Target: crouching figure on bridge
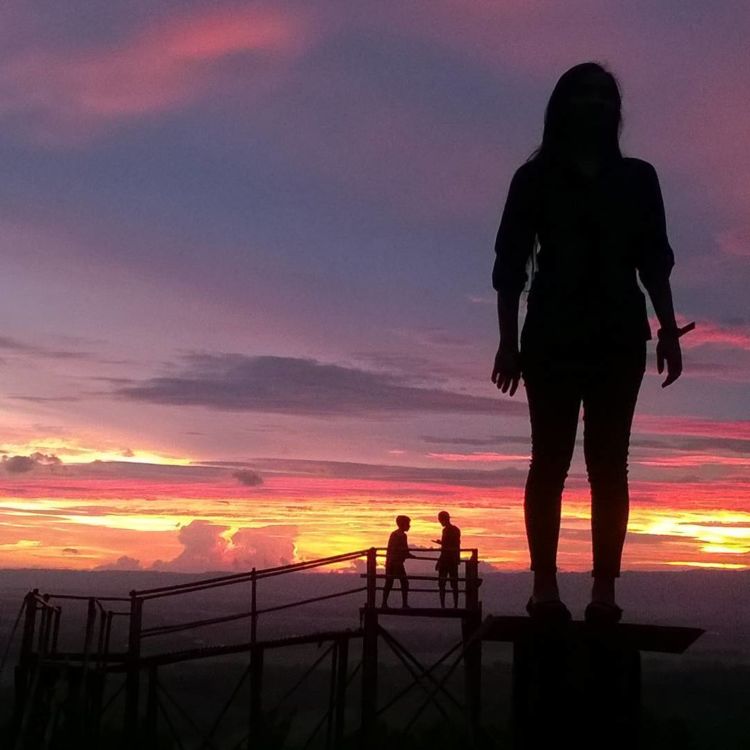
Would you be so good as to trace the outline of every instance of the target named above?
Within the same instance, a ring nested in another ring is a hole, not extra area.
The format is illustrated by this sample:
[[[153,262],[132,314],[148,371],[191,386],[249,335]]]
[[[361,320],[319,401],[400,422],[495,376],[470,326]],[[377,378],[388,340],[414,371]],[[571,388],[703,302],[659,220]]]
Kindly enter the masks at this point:
[[[446,583],[447,579],[450,579],[454,604],[454,608],[458,608],[458,570],[460,559],[460,529],[450,522],[450,514],[446,511],[441,511],[438,515],[438,519],[443,528],[441,539],[432,541],[440,545],[441,551],[435,567],[438,572],[438,580],[439,594],[441,607],[445,609]]]
[[[400,514],[396,519],[397,529],[392,532],[389,538],[386,555],[385,568],[386,577],[384,586],[382,607],[387,609],[389,596],[395,578],[399,578],[402,600],[402,606],[408,609],[408,596],[409,584],[404,563],[407,558],[414,558],[408,548],[407,533],[410,527],[410,517]]]

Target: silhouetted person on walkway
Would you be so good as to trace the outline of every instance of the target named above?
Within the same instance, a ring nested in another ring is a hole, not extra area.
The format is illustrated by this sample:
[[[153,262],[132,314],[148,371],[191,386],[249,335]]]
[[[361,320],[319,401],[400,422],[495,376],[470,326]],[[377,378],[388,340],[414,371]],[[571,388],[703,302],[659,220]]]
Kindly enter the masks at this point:
[[[581,401],[584,414],[584,451],[592,498],[593,584],[586,620],[617,622],[622,612],[615,602],[615,580],[619,575],[629,510],[627,459],[632,418],[646,363],[646,342],[651,336],[644,295],[637,284],[636,273],[651,299],[660,325],[656,349],[658,373],[668,370],[662,388],[678,379],[683,367],[678,337],[694,325],[677,328],[669,280],[674,258],[667,236],[664,209],[657,172],[649,162],[620,154],[621,98],[616,78],[599,64],[589,62],[574,66],[560,77],[547,105],[541,146],[517,169],[511,181],[496,240],[492,283],[497,292],[500,341],[491,379],[502,392],[513,396],[522,376],[526,390],[531,424],[531,461],[525,491],[525,521],[534,581],[528,613],[569,619],[570,614],[559,598],[556,570],[562,492],[572,456]],[[530,259],[532,276],[519,352],[518,329],[519,297],[529,277],[526,268]]]
[[[410,517],[400,514],[396,519],[397,529],[390,534],[386,555],[385,568],[386,575],[383,593],[383,609],[388,607],[388,599],[395,578],[399,578],[402,600],[402,606],[408,609],[408,595],[409,585],[404,563],[406,559],[414,557],[408,549],[407,533],[410,528]]]
[[[438,519],[443,528],[440,540],[432,540],[441,546],[441,551],[435,566],[438,572],[438,578],[439,594],[441,607],[445,608],[446,580],[450,580],[454,604],[454,608],[458,608],[458,571],[460,559],[460,529],[450,522],[450,514],[446,511],[441,511],[438,515]]]

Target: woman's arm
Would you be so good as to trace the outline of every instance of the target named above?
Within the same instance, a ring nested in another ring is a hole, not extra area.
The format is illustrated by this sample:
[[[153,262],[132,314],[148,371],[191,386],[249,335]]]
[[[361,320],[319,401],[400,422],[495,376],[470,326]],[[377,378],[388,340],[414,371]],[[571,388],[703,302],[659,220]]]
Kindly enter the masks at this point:
[[[667,366],[667,376],[661,387],[667,387],[680,376],[682,371],[682,362],[681,349],[679,343],[679,330],[676,323],[670,284],[668,278],[649,280],[645,285],[661,327],[657,333],[657,370],[659,374],[663,373],[665,362]]]
[[[520,292],[508,292],[504,293],[498,292],[497,297],[497,306],[500,341],[500,347],[509,350],[518,350],[518,318],[519,312]]]
[[[644,192],[646,203],[644,230],[641,238],[642,252],[638,264],[639,277],[651,300],[660,326],[657,336],[657,371],[662,374],[666,362],[667,376],[661,387],[667,387],[678,378],[682,371],[682,360],[679,339],[681,332],[676,323],[669,277],[674,264],[674,254],[667,237],[665,212],[662,195],[657,174],[652,165],[648,164],[645,175]]]
[[[511,181],[506,202],[495,242],[495,261],[492,274],[492,284],[497,293],[497,307],[500,341],[491,377],[492,382],[505,394],[510,388],[510,396],[514,395],[520,379],[520,363],[518,333],[518,320],[520,295],[528,279],[526,265],[532,251],[536,230],[533,219],[533,194],[530,169],[531,165],[527,163],[517,169]]]
[[[677,329],[670,283],[667,277],[662,278],[649,279],[644,285],[653,305],[657,318],[662,329]]]

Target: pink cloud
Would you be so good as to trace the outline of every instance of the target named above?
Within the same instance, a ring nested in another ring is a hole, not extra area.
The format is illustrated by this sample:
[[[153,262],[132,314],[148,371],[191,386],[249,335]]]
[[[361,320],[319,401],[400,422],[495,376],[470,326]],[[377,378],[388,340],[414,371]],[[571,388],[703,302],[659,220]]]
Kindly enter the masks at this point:
[[[727,456],[707,454],[686,454],[678,456],[667,456],[639,459],[633,462],[644,466],[667,467],[675,468],[696,467],[711,465],[717,465],[750,467],[750,459],[738,456]]]
[[[678,435],[716,437],[731,439],[737,439],[750,440],[750,420],[721,421],[691,417],[646,415],[636,415],[634,422],[635,429],[644,433]]]
[[[468,454],[456,453],[445,453],[431,452],[426,454],[428,458],[434,458],[448,462],[478,462],[483,463],[528,461],[530,457],[528,454],[505,454],[494,452],[477,452]]]
[[[288,564],[294,560],[295,554],[294,540],[297,534],[296,526],[267,526],[255,528],[245,527],[235,531],[230,537],[225,534],[231,528],[199,519],[195,520],[180,529],[179,540],[183,547],[182,553],[170,561],[155,561],[152,567],[158,569],[191,572],[200,572],[216,570],[248,570],[253,567],[262,568]]]
[[[690,349],[708,345],[712,345],[750,351],[750,325],[744,324],[724,324],[704,319],[696,320],[696,326],[694,330],[687,333],[680,340],[681,348]],[[649,321],[654,335],[660,325],[657,318],[651,317]],[[684,326],[690,319],[678,315],[678,326]]]
[[[750,352],[750,326],[727,326],[703,321],[696,329],[685,336],[681,341],[684,348],[693,348],[704,345],[714,345],[735,348]]]
[[[82,51],[31,48],[11,59],[0,68],[0,116],[12,116],[26,125],[39,138],[52,143],[84,140],[108,125],[168,111],[185,106],[211,91],[218,85],[220,63],[232,55],[252,53],[252,93],[258,94],[274,86],[281,66],[293,60],[306,49],[311,37],[303,14],[290,15],[272,7],[254,6],[250,8],[232,8],[181,16],[140,32],[114,46]],[[248,94],[246,77],[243,94]]]

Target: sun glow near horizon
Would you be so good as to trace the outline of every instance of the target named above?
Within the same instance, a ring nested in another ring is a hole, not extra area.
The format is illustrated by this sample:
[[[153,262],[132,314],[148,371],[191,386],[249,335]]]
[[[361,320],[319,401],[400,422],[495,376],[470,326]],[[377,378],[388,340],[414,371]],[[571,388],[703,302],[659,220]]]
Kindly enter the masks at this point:
[[[412,517],[411,546],[430,546],[438,532],[437,511],[448,508],[462,531],[464,547],[478,547],[481,559],[498,570],[527,570],[528,566],[521,486],[470,487],[438,482],[397,482],[386,480],[266,474],[258,486],[245,487],[226,470],[196,469],[177,464],[164,466],[159,478],[121,476],[114,484],[111,476],[97,477],[93,461],[93,475],[66,477],[49,473],[45,481],[25,475],[15,478],[25,492],[4,495],[0,501],[0,564],[4,567],[86,567],[126,565],[190,571],[263,567],[305,559],[314,559],[385,544],[396,514],[406,513]],[[663,569],[681,566],[750,569],[750,512],[717,507],[715,492],[694,492],[687,498],[681,486],[662,485],[660,503],[651,502],[652,484],[631,481],[631,513],[623,563],[624,569]],[[561,570],[586,570],[590,568],[590,519],[587,486],[574,478],[565,492],[559,558]],[[198,480],[173,476],[181,471],[211,472]],[[41,495],[45,482],[54,482],[58,496]],[[141,470],[158,471],[157,467],[143,465]]]

